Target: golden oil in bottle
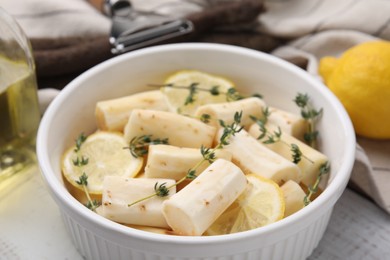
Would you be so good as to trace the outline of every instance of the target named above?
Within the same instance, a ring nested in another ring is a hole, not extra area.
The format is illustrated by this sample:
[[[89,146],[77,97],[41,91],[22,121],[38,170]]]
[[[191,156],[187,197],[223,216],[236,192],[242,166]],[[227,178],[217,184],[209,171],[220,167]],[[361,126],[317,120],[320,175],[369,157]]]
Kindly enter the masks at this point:
[[[21,61],[19,62],[12,61],[0,55],[0,185],[12,176],[36,164],[35,147],[36,134],[40,119],[37,92],[36,81],[34,73],[26,63]]]

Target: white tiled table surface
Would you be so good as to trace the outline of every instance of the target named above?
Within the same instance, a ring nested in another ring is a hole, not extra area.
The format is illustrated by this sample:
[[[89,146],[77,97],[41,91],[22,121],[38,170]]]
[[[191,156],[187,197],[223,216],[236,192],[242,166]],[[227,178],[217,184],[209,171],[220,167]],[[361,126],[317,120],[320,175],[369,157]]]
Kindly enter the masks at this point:
[[[48,192],[38,170],[35,169],[28,174],[28,180],[20,180],[19,184],[11,191],[0,193],[0,260],[10,260],[19,259],[23,260],[66,259],[76,260],[83,259],[73,245],[65,229],[58,209]],[[328,227],[324,236],[319,245],[309,259],[314,260],[327,260],[336,259],[345,260],[374,259],[383,260],[390,259],[390,216],[369,201],[352,191],[347,189],[336,205]]]

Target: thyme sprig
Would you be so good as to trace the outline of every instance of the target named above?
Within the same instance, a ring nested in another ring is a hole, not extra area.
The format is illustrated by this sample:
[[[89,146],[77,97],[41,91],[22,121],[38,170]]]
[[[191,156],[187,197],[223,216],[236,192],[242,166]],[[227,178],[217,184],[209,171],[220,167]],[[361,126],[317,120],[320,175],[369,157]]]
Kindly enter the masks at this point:
[[[82,133],[76,138],[75,142],[75,146],[74,153],[75,151],[77,157],[73,161],[74,166],[79,167],[82,171],[82,167],[88,164],[89,160],[89,158],[85,156],[80,154],[81,147],[86,140],[87,140],[87,136],[83,133]],[[94,212],[100,203],[96,200],[92,200],[88,190],[88,176],[83,170],[82,173],[79,177],[79,179],[75,182],[79,185],[82,186],[84,192],[87,198],[87,202],[86,207]]]
[[[310,100],[308,95],[306,94],[298,93],[294,100],[296,104],[301,110],[301,114],[302,118],[306,120],[308,122],[309,126],[308,125],[308,130],[304,135],[304,140],[312,147],[316,147],[316,143],[319,132],[317,131],[315,126],[316,122],[323,112],[322,108],[318,110],[314,109],[310,103]]]
[[[212,163],[216,160],[215,149],[209,148],[207,148],[202,145],[200,149],[202,156],[203,157],[206,162],[207,160],[210,164]]]
[[[268,120],[268,118],[270,114],[268,110],[269,109],[267,109],[263,111],[263,118],[257,118],[254,116],[250,116],[251,119],[258,125],[260,133],[257,139],[262,141],[265,144],[273,144],[279,142],[280,142],[289,147],[291,152],[292,160],[293,163],[297,164],[302,160],[300,159],[304,158],[309,161],[309,162],[314,163],[313,161],[302,153],[298,145],[297,145],[293,143],[291,144],[287,142],[282,139],[282,132],[280,127],[278,127],[276,131],[271,132],[267,129],[266,124]]]
[[[222,128],[223,126],[223,133],[220,138],[219,143],[214,149],[220,149],[229,144],[229,139],[237,133],[241,131],[243,128],[243,126],[241,126],[241,121],[243,112],[241,111],[239,112],[235,112],[233,121],[230,125],[226,124],[223,120],[219,120],[219,123]]]
[[[306,206],[310,204],[311,202],[311,198],[318,190],[319,185],[322,179],[323,175],[328,174],[330,171],[330,163],[328,162],[326,162],[322,164],[319,169],[319,173],[317,176],[315,183],[311,186],[308,187],[308,192],[304,198],[304,205]]]
[[[272,144],[281,141],[282,132],[280,127],[278,125],[278,130],[276,131],[271,132],[273,133],[268,133],[267,129],[266,132],[267,133],[269,134],[266,134],[267,139],[262,142],[265,144]],[[263,135],[262,133],[261,135]]]
[[[130,207],[136,204],[146,200],[157,196],[158,197],[165,197],[169,195],[169,190],[176,185],[166,186],[166,182],[159,184],[157,181],[154,186],[154,190],[155,192],[147,196],[137,200],[127,205]]]
[[[129,149],[131,154],[134,158],[142,157],[148,153],[148,148],[150,145],[163,144],[168,144],[168,138],[157,138],[153,139],[151,135],[140,135],[142,136],[137,136],[132,138],[129,144],[129,147],[124,147],[124,149]]]
[[[220,149],[229,144],[229,139],[237,133],[241,131],[243,128],[241,125],[242,111],[234,113],[234,120],[231,124],[227,124],[221,120],[219,122],[224,129],[219,141],[219,144],[212,148],[207,148],[202,145],[200,151],[202,158],[195,166],[188,170],[186,175],[179,180],[174,184],[166,187],[165,183],[159,185],[156,183],[154,187],[154,193],[146,197],[140,199],[129,204],[128,203],[128,207],[132,206],[138,203],[146,200],[155,196],[164,197],[169,195],[169,190],[174,187],[178,185],[186,180],[194,180],[197,176],[196,174],[198,169],[202,164],[206,162],[213,163],[217,158],[215,152]]]
[[[171,83],[165,84],[148,84],[149,86],[154,87],[165,87],[177,89],[185,89],[189,90],[189,93],[185,100],[185,101],[184,105],[188,105],[195,102],[196,100],[196,96],[200,91],[207,92],[214,96],[225,95],[226,97],[226,101],[230,102],[231,101],[235,101],[243,99],[250,96],[245,96],[238,92],[235,87],[232,87],[228,88],[226,92],[220,90],[220,86],[217,85],[213,86],[209,89],[210,88],[205,88],[199,87],[199,83],[198,82],[194,82],[190,84],[185,86],[177,85]],[[260,94],[256,93],[257,94],[250,95],[253,97],[262,98],[264,97]]]
[[[256,139],[260,140],[267,136],[267,130],[265,126],[268,121],[269,115],[270,117],[270,112],[268,107],[266,107],[262,109],[263,116],[262,118],[258,118],[252,115],[248,116],[259,126],[260,133],[259,137]]]

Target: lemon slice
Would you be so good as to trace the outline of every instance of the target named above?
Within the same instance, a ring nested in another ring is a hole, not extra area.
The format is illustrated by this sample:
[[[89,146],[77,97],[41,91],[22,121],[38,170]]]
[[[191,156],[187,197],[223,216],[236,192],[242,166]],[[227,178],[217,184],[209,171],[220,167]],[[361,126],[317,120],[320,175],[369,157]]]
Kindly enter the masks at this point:
[[[281,188],[273,181],[254,174],[248,174],[247,179],[248,183],[246,189],[232,205],[215,221],[207,231],[205,235],[219,235],[235,233],[262,227],[275,222],[283,218],[285,209],[285,204],[283,194]]]
[[[134,158],[128,150],[123,148],[128,146],[128,144],[120,133],[100,131],[89,136],[81,146],[79,152],[75,153],[75,146],[71,148],[64,153],[62,164],[62,171],[64,176],[69,183],[78,189],[82,189],[82,186],[76,183],[84,172],[88,177],[88,189],[91,194],[102,194],[102,183],[105,176],[111,175],[115,175],[127,177],[134,177],[141,170],[143,163],[143,158]],[[74,161],[81,157],[82,156],[88,159],[87,164],[82,166],[75,166]]]
[[[220,93],[226,93],[230,88],[234,88],[234,83],[226,78],[221,77],[194,70],[183,70],[175,73],[166,79],[165,84],[172,84],[175,86],[181,88],[167,87],[163,87],[161,92],[165,95],[170,111],[173,112],[191,116],[194,115],[196,108],[205,104],[226,102],[226,95],[222,94],[217,95],[213,95],[208,91],[217,86]],[[190,93],[189,87],[192,84],[197,84],[196,87],[203,90],[198,90],[194,96],[194,101],[186,105],[186,100]]]

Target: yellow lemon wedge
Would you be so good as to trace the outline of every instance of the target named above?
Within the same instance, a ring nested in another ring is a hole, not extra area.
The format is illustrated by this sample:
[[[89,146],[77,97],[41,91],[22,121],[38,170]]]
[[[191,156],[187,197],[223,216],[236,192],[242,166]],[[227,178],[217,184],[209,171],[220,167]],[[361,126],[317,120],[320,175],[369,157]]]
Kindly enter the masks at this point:
[[[323,78],[325,83],[330,89],[339,99],[346,109],[353,123],[356,133],[361,136],[376,139],[390,139],[390,122],[389,118],[390,112],[390,41],[372,41],[359,44],[349,49],[342,54],[340,58],[330,57],[324,57],[320,60],[319,69],[319,73]]]
[[[246,189],[232,205],[212,224],[206,232],[206,235],[219,235],[235,233],[262,227],[275,222],[283,218],[285,209],[285,203],[282,190],[276,183],[269,179],[264,178],[254,174],[246,175],[248,183]]]
[[[234,83],[228,79],[218,76],[194,70],[181,70],[167,77],[164,84],[167,85],[171,85],[174,87],[164,87],[161,89],[167,101],[170,111],[173,112],[193,116],[197,107],[205,104],[226,102],[227,100],[225,94],[214,95],[209,92],[217,86],[220,93],[226,93],[230,88],[234,88]],[[187,100],[190,96],[190,85],[196,86],[197,90],[192,97],[193,100]]]
[[[80,179],[80,177],[84,172],[87,176],[87,187],[90,194],[102,194],[102,185],[104,177],[110,175],[115,175],[127,177],[132,177],[136,176],[143,166],[143,158],[134,158],[128,149],[124,149],[129,145],[126,141],[121,133],[111,132],[99,131],[92,134],[82,143],[78,152],[75,151],[76,146],[72,147],[65,152],[62,161],[62,171],[65,178],[71,185],[79,189],[83,189],[81,185],[77,183]],[[83,165],[76,166],[76,160],[81,161],[83,158],[88,161]]]

